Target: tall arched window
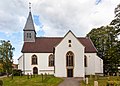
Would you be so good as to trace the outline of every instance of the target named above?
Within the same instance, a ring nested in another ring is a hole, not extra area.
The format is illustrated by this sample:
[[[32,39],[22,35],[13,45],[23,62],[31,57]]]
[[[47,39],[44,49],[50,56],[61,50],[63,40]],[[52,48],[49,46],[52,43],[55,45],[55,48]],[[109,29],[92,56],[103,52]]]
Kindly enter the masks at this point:
[[[87,67],[87,57],[88,56],[84,55],[84,66]]]
[[[37,65],[37,56],[35,55],[33,55],[31,61],[32,59],[32,65]]]
[[[66,58],[66,66],[74,66],[74,56],[73,52],[69,51],[68,53],[67,51]]]
[[[49,56],[49,66],[54,66],[54,56],[55,55],[51,54]]]

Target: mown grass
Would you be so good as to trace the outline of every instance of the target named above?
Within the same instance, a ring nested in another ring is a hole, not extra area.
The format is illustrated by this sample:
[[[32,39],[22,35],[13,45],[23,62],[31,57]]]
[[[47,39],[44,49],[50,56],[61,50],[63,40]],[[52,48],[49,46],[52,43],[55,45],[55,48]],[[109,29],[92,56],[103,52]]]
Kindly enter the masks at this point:
[[[9,77],[3,78],[0,79],[0,80],[4,80],[3,81],[4,86],[57,86],[61,81],[62,83],[63,79],[52,76],[47,76],[43,78],[43,81],[41,76],[36,76],[31,78],[31,76],[28,80],[27,76],[14,76],[13,79],[11,77],[7,78]]]
[[[99,85],[100,86],[107,86],[107,82],[110,81],[116,82],[120,83],[120,77],[114,76],[111,76],[107,77],[101,77],[97,78],[96,82],[97,80]],[[89,81],[87,85],[86,85],[84,81],[81,81],[80,86],[94,86],[94,84],[95,78],[89,78],[89,80],[87,81]],[[118,84],[117,86],[119,86]]]

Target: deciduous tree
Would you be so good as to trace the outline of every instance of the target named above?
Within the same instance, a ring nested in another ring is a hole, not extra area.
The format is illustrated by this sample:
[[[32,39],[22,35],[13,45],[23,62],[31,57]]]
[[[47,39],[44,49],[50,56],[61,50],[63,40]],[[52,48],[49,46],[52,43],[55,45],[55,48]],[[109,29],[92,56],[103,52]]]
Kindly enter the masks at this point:
[[[119,36],[120,32],[120,4],[118,4],[114,11],[115,15],[115,16],[111,23],[109,24],[112,25],[113,25],[113,28],[114,26]]]
[[[11,74],[12,68],[13,60],[12,56],[13,58],[13,50],[16,48],[12,47],[12,46],[10,42],[11,41],[6,41],[2,40],[0,46],[0,61],[3,66],[3,71],[7,73],[8,76],[10,72]]]
[[[111,72],[111,73],[119,71],[117,69],[119,62],[120,58],[119,54],[120,56],[118,49],[118,43],[116,31],[114,27],[110,26],[103,26],[99,28],[95,28],[90,31],[87,35],[87,37],[91,37],[90,38],[93,42],[98,51],[98,56],[102,58],[103,59],[104,67],[104,73],[106,73]]]

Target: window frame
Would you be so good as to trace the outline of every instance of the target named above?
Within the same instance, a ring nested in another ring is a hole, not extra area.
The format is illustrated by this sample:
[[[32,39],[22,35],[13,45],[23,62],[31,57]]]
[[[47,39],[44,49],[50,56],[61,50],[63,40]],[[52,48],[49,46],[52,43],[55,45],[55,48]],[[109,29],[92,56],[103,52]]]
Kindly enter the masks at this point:
[[[71,43],[71,40],[68,40],[68,43]]]
[[[27,33],[27,38],[32,38],[32,34],[31,33]]]
[[[66,67],[74,67],[74,53],[72,51],[68,51],[66,55]]]
[[[54,55],[52,54],[50,54],[48,58],[48,66],[50,67],[54,67],[54,63],[55,65],[54,60]]]
[[[86,54],[85,56],[84,54],[84,67],[88,67],[87,58]]]
[[[36,55],[32,55],[31,60],[31,65],[37,65],[38,63],[37,56]]]

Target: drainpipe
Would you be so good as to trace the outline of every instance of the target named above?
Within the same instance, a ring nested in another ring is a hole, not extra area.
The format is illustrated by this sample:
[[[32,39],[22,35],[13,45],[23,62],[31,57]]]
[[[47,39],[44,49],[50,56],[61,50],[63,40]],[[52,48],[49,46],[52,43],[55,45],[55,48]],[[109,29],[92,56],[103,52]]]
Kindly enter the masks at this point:
[[[25,61],[24,52],[23,55],[23,72],[25,75]]]
[[[55,48],[54,46],[53,50],[54,62],[54,75],[55,73]]]

